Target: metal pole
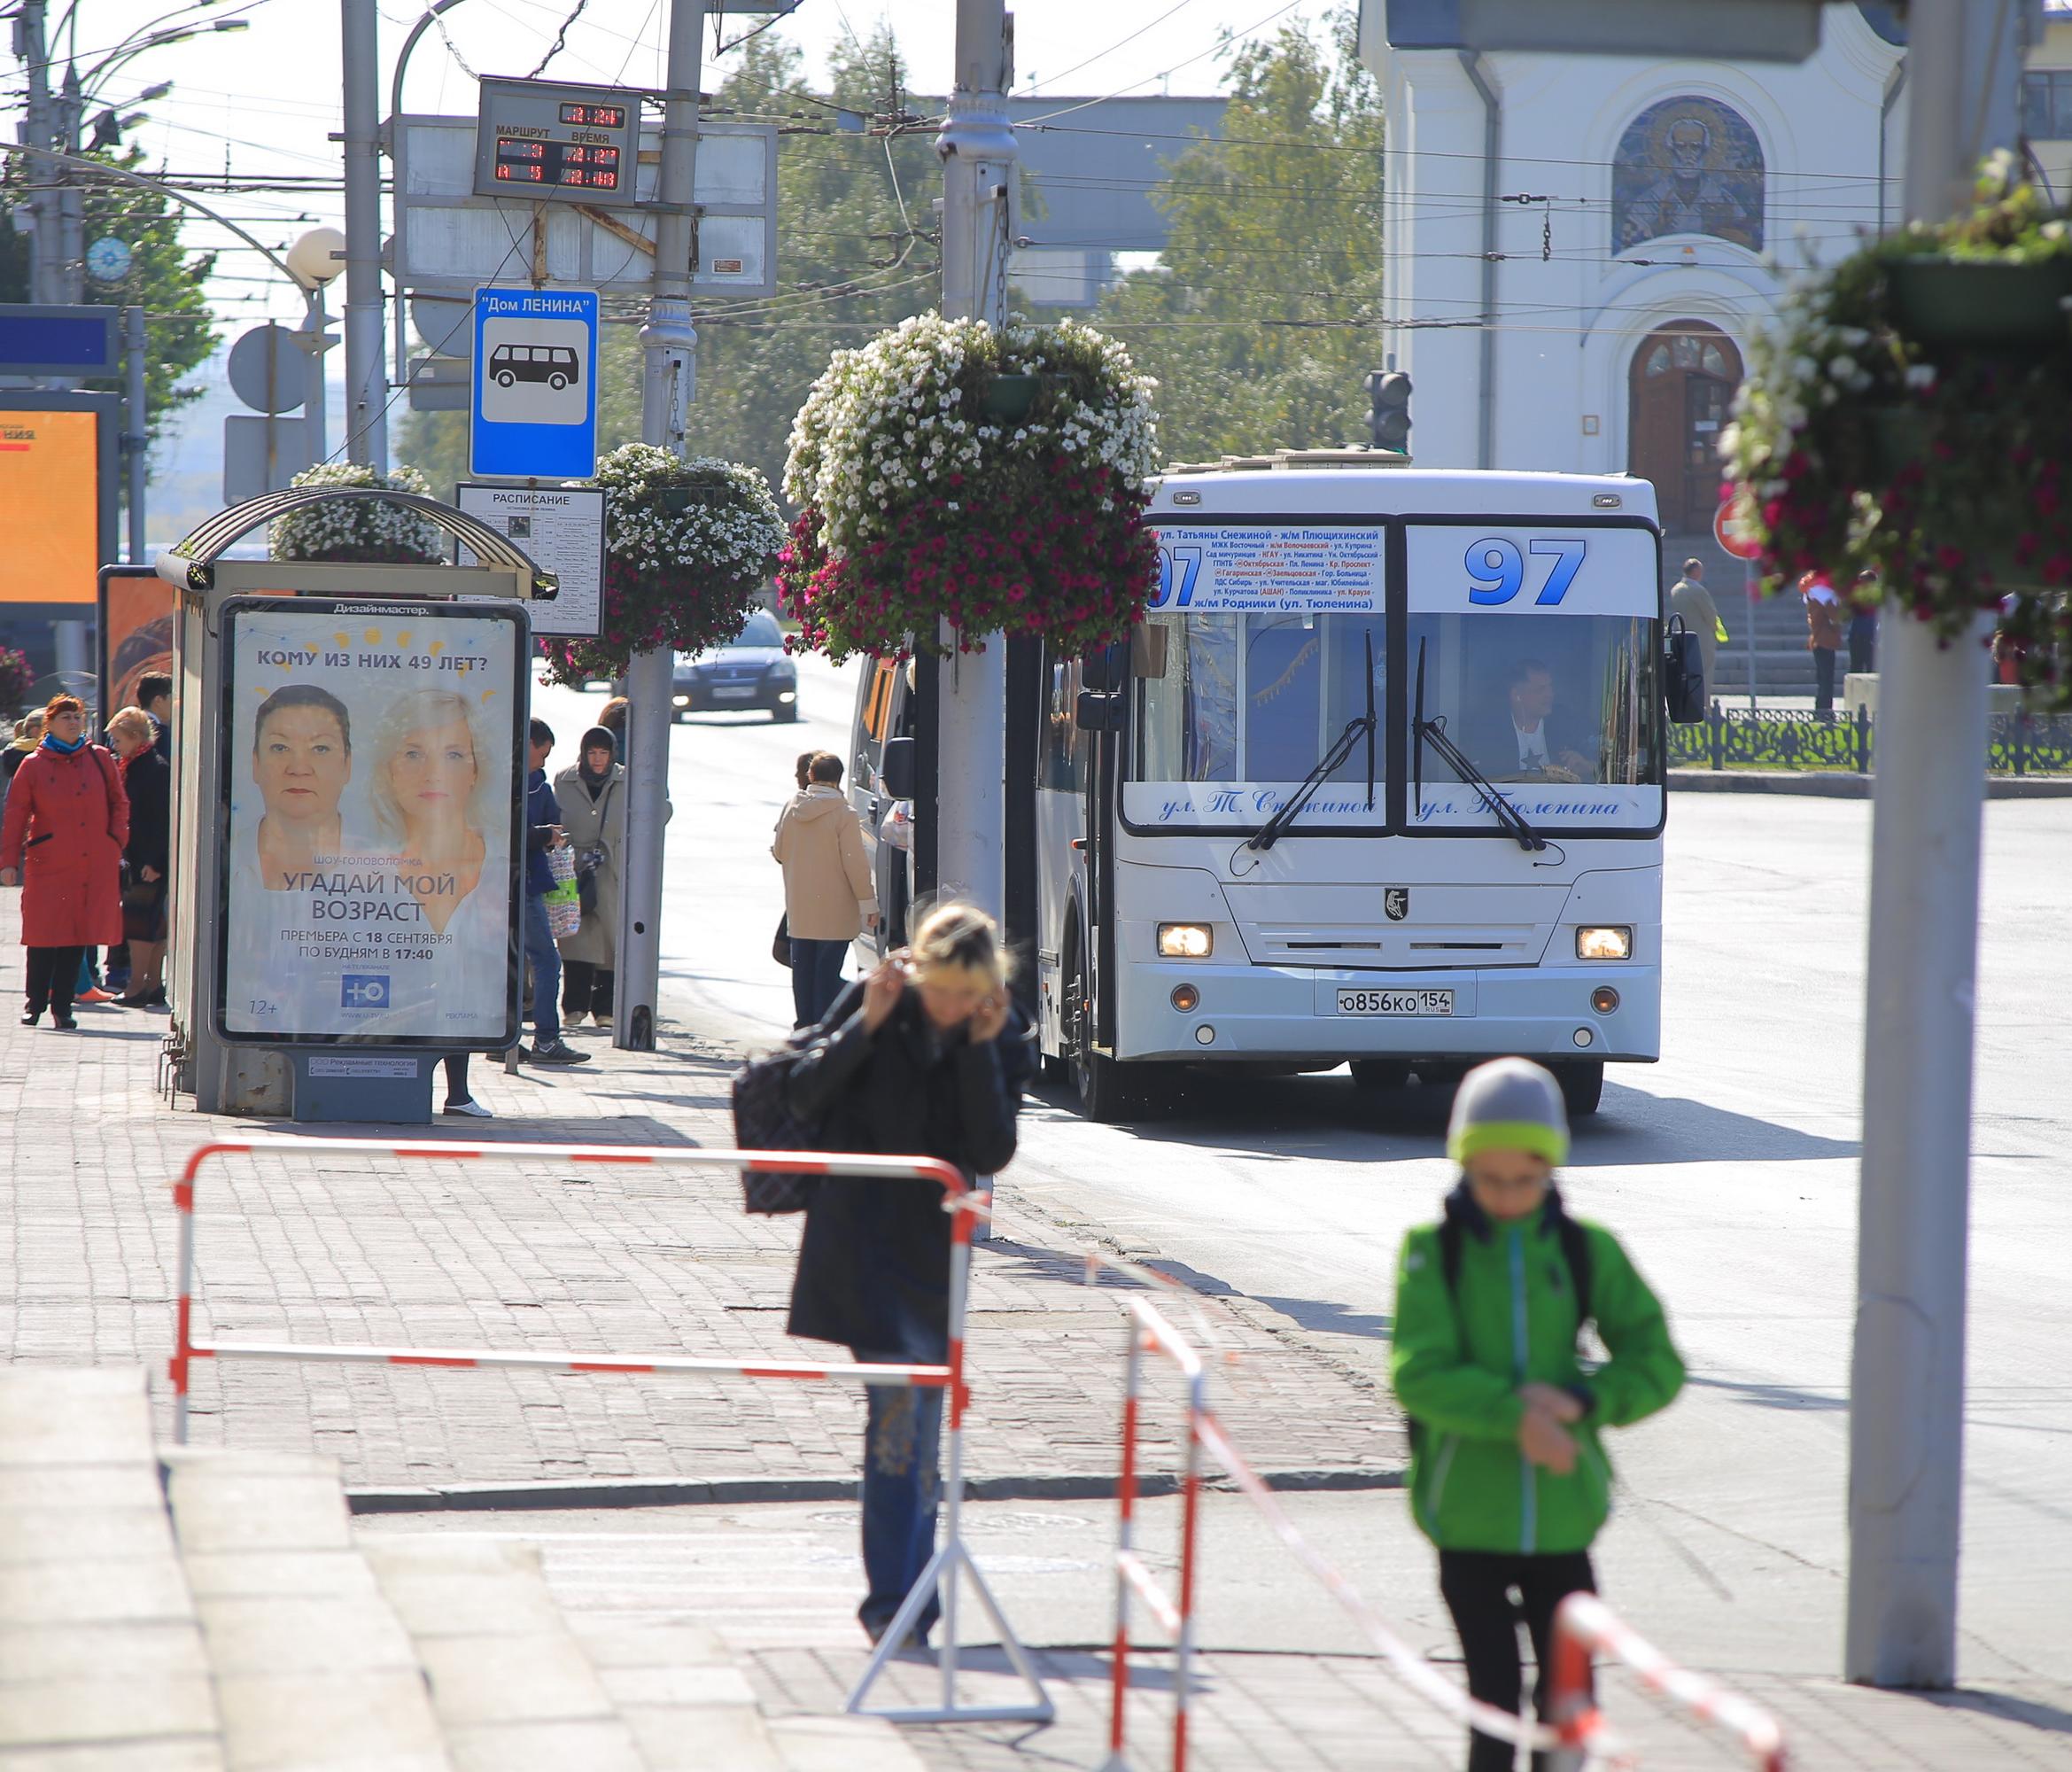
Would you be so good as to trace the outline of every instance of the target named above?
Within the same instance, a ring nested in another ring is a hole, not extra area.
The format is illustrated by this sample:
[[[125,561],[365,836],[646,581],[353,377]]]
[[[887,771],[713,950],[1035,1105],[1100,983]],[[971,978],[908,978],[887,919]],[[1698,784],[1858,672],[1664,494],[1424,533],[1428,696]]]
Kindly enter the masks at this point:
[[[1005,323],[1006,257],[1011,248],[1010,196],[1017,151],[1003,97],[1011,79],[1011,26],[1003,0],[957,0],[954,88],[935,146],[944,167],[942,312],[950,318],[979,318],[997,328]],[[1005,641],[998,633],[984,638],[984,650],[958,654],[957,632],[944,621],[939,637],[952,651],[939,671],[938,758],[955,758],[957,766],[936,770],[937,874],[943,894],[966,897],[997,917],[1004,913]]]
[[[654,288],[640,338],[643,353],[642,440],[684,457],[687,412],[695,395],[695,332],[690,322],[690,276],[697,244],[694,205],[704,0],[671,0]],[[655,1049],[671,704],[672,660],[666,648],[633,654],[626,676],[628,776],[627,862],[623,882],[614,1045],[622,1049]]]
[[[147,336],[144,308],[133,305],[125,309],[126,369],[126,418],[123,439],[128,494],[128,560],[131,564],[149,562],[146,505],[148,476],[146,368]]]
[[[1851,1377],[1849,1579],[1844,1672],[1848,1680],[1890,1687],[1944,1688],[1954,1683],[1960,1516],[1968,1172],[1979,862],[1988,698],[1986,666],[1975,637],[1945,643],[1906,610],[1889,602],[1882,640],[1868,949],[1858,1307]],[[1995,116],[2009,114],[2016,72],[2011,9],[1998,1],[1915,0],[1909,16],[1911,82],[1905,192],[1910,219],[1943,220],[1966,203],[1970,155],[1999,138]],[[1996,66],[1985,49],[1996,23],[2004,27]],[[1979,95],[2004,86],[2006,103],[1979,108]]]
[[[1744,587],[1745,603],[1743,616],[1748,667],[1748,686],[1749,703],[1751,715],[1756,711],[1758,704],[1756,635],[1756,612],[1758,605],[1758,572],[1753,558],[1744,561]]]
[[[66,169],[59,193],[58,250],[55,282],[58,300],[68,304],[82,303],[85,294],[83,188]],[[84,100],[77,69],[68,64],[58,102],[60,148],[69,155],[80,155]]]
[[[307,428],[310,456],[314,463],[322,464],[329,459],[325,354],[331,346],[323,285],[320,284],[306,291],[306,314],[299,341],[309,358],[307,390],[305,404],[305,423]]]
[[[16,21],[15,52],[26,66],[27,88],[24,116],[19,140],[27,146],[47,149],[56,145],[48,82],[48,53],[45,37],[46,0],[24,0]],[[52,176],[52,187],[36,193],[28,203],[34,223],[30,235],[30,300],[39,304],[54,301],[50,277],[57,255],[53,238],[58,228],[58,189],[66,175],[60,164]]]
[[[379,80],[376,0],[340,0],[343,60],[344,169],[346,250],[345,338],[346,354],[346,447],[348,459],[385,471],[388,461],[386,433],[387,380],[384,358],[381,247]]]

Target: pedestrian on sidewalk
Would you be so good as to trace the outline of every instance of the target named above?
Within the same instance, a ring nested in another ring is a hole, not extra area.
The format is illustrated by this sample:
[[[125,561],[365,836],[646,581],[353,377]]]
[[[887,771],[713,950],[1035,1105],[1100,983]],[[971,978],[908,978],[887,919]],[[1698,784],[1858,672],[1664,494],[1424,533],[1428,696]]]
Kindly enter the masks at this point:
[[[0,816],[4,816],[5,802],[14,775],[21,764],[35,749],[41,737],[43,716],[40,711],[25,715],[16,722],[11,742],[0,754]]]
[[[1874,569],[1866,569],[1857,577],[1846,632],[1850,674],[1870,673],[1875,670],[1875,645],[1878,621],[1879,580]]]
[[[600,711],[598,726],[611,734],[615,750],[615,760],[623,765],[625,760],[625,734],[630,709],[630,700],[625,696],[615,696],[608,700]]]
[[[154,747],[170,766],[172,759],[172,701],[173,680],[169,674],[154,672],[138,678],[136,693],[136,703],[152,721],[154,728]]]
[[[123,851],[122,921],[130,964],[128,992],[118,999],[123,1008],[166,1006],[163,974],[170,866],[170,765],[156,744],[158,730],[148,713],[135,706],[122,709],[108,722],[107,734],[121,767],[122,785],[130,807],[128,836]]]
[[[122,938],[119,863],[128,835],[129,808],[114,758],[87,738],[84,704],[76,696],[59,695],[44,710],[44,729],[37,749],[17,768],[0,828],[0,888],[23,884],[22,942],[28,951],[23,1025],[35,1025],[47,1006],[58,1030],[75,1031],[73,1006],[83,952],[89,945],[113,944]]]
[[[1807,647],[1815,666],[1815,707],[1818,713],[1831,714],[1834,706],[1837,654],[1844,643],[1847,612],[1825,569],[1818,569],[1802,575],[1798,582],[1808,624]]]
[[[621,903],[621,859],[625,848],[626,806],[625,770],[617,758],[611,732],[595,726],[582,734],[578,763],[555,777],[555,790],[567,838],[574,849],[582,905],[579,930],[557,943],[563,970],[562,1009],[568,1028],[581,1028],[586,1016],[594,1028],[609,1027],[613,1014],[617,933]]]
[[[859,821],[842,790],[842,765],[839,757],[819,751],[808,762],[808,786],[784,808],[771,851],[783,870],[795,1028],[819,1024],[842,991],[842,968],[850,944],[865,927],[876,927],[877,908],[869,861],[864,851]]]
[[[545,763],[555,744],[555,734],[543,719],[531,719],[526,812],[527,832],[524,948],[532,970],[532,1017],[535,1038],[529,1053],[517,1050],[536,1063],[558,1066],[588,1062],[591,1055],[569,1046],[563,1038],[558,1005],[561,979],[560,956],[548,922],[545,898],[555,883],[547,854],[568,844],[562,811],[545,773]]]
[[[1011,999],[1008,962],[991,917],[954,901],[938,906],[922,921],[913,944],[843,991],[826,1021],[826,1034],[800,1055],[790,1077],[791,1105],[803,1123],[818,1126],[821,1149],[940,1158],[972,1177],[1002,1170],[1014,1154],[1019,1100],[1033,1069],[1025,1025]],[[947,1360],[951,1222],[935,1184],[918,1180],[825,1182],[810,1202],[788,1325],[791,1334],[843,1344],[862,1363],[935,1364]],[[868,1590],[858,1615],[873,1644],[882,1636],[933,1557],[939,1484],[936,1466],[943,1393],[938,1388],[869,1387],[861,1504],[862,1546]],[[939,1613],[933,1596],[912,1626],[912,1643],[923,1646]]]
[[[1703,583],[1703,562],[1694,556],[1683,563],[1681,577],[1671,587],[1669,597],[1672,615],[1682,618],[1686,629],[1697,638],[1702,664],[1704,698],[1709,704],[1715,680],[1716,655],[1724,629],[1711,592]]]
[[[1610,1231],[1568,1216],[1552,1176],[1568,1153],[1568,1124],[1559,1083],[1542,1066],[1508,1057],[1476,1067],[1459,1085],[1449,1125],[1447,1155],[1463,1170],[1439,1224],[1411,1230],[1400,1256],[1391,1370],[1394,1391],[1411,1424],[1410,1488],[1415,1521],[1438,1548],[1440,1590],[1461,1639],[1471,1695],[1510,1715],[1518,1711],[1522,1683],[1517,1626],[1527,1628],[1536,1660],[1535,1712],[1547,1720],[1554,1612],[1568,1593],[1597,1591],[1588,1549],[1609,1512],[1611,1472],[1599,1440],[1603,1428],[1629,1425],[1666,1406],[1685,1375],[1659,1303]],[[1471,1732],[1468,1772],[1512,1772],[1514,1748],[1496,1737]],[[1584,1322],[1592,1320],[1611,1358],[1593,1371],[1580,1364],[1576,1344]]]

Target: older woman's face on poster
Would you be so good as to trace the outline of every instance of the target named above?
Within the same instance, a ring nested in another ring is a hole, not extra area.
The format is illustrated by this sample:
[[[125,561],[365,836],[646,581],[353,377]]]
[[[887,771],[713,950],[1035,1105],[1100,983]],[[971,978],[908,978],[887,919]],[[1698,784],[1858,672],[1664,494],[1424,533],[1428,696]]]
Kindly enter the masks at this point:
[[[438,727],[415,729],[406,734],[389,765],[389,786],[407,820],[414,822],[435,822],[461,818],[477,781],[477,766],[471,737],[465,723],[457,719]]]
[[[267,719],[258,736],[252,775],[263,796],[268,816],[296,823],[327,820],[335,815],[352,772],[351,754],[337,717],[327,708],[309,706],[282,707]]]

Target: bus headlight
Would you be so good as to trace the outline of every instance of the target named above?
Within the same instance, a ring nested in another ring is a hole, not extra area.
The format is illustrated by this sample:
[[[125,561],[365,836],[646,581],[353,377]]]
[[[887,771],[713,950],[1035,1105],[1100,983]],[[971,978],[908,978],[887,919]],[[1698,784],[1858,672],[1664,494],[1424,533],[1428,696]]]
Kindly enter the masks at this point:
[[[1593,961],[1628,960],[1632,953],[1632,929],[1626,926],[1579,928],[1576,933],[1575,949],[1577,960]]]
[[[1213,931],[1210,926],[1189,923],[1160,923],[1157,930],[1158,952],[1161,958],[1204,959],[1209,956],[1213,949]]]

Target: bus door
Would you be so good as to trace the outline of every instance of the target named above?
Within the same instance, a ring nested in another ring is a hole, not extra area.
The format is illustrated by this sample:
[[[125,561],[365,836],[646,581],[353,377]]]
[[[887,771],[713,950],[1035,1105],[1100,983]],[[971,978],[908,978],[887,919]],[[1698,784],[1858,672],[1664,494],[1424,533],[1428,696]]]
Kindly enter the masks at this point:
[[[1074,875],[1085,922],[1083,962],[1090,991],[1095,1046],[1113,1053],[1115,1044],[1116,1006],[1110,983],[1115,976],[1114,898],[1116,788],[1127,734],[1131,647],[1126,641],[1089,657],[1081,665],[1081,689],[1075,698],[1075,726],[1089,749],[1082,797],[1083,835],[1075,848]]]

